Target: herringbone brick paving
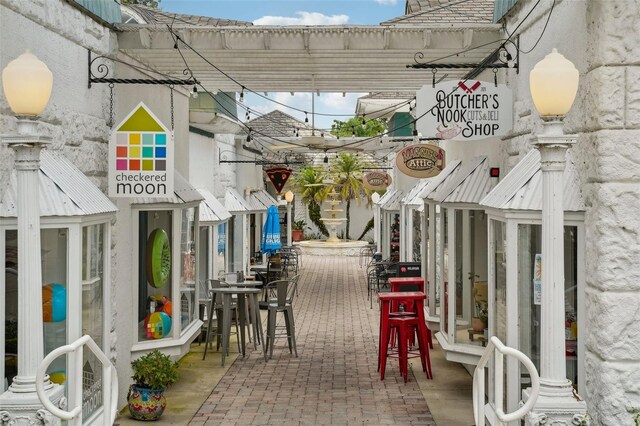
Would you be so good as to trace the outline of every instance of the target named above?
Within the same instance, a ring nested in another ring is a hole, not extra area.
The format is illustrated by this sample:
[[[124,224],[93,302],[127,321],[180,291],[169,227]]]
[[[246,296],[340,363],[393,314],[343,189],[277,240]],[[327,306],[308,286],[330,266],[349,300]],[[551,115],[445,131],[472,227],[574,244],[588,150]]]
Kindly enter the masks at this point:
[[[273,358],[266,363],[260,353],[254,351],[246,358],[236,360],[191,421],[191,425],[316,425],[339,424],[406,425],[435,425],[433,418],[411,371],[408,384],[403,382],[395,360],[389,362],[385,379],[381,381],[377,372],[378,311],[376,305],[371,310],[367,301],[365,273],[358,265],[358,259],[354,257],[323,257],[305,256],[298,296],[294,301],[298,358],[290,354],[284,337],[275,341]]]

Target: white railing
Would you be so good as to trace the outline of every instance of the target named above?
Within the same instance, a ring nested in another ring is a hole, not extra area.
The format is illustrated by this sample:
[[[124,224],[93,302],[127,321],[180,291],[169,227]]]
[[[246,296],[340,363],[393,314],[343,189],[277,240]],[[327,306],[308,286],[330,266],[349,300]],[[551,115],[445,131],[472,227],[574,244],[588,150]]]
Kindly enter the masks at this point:
[[[113,425],[117,414],[118,384],[116,369],[92,338],[88,335],[84,335],[73,343],[58,348],[49,353],[44,359],[38,369],[36,379],[36,388],[38,396],[45,408],[54,416],[67,421],[70,426],[78,426],[83,424],[82,412],[83,406],[83,347],[86,345],[102,364],[103,410],[101,425]],[[73,354],[70,358],[70,369],[76,380],[75,385],[73,401],[70,401],[71,411],[65,411],[57,407],[48,399],[44,387],[44,380],[47,368],[56,358],[66,354]]]
[[[502,425],[523,418],[533,407],[539,394],[540,384],[538,372],[532,361],[524,354],[516,349],[505,346],[496,336],[492,336],[474,372],[473,381],[473,405],[475,422],[475,426],[485,426],[485,369],[493,353],[494,357],[494,402],[487,405],[492,406],[497,423],[489,422],[493,424]],[[503,359],[505,355],[515,357],[528,371],[531,381],[531,394],[529,399],[517,410],[511,413],[504,413],[504,379],[503,375],[504,365]]]

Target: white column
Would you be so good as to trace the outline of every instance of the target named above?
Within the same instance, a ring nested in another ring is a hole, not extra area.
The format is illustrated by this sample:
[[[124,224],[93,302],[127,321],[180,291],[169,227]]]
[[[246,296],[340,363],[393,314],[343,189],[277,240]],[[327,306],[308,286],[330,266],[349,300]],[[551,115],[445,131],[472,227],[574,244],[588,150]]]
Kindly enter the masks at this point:
[[[374,241],[376,244],[376,252],[381,252],[381,239],[380,228],[381,228],[380,224],[381,220],[380,213],[380,206],[376,203],[374,206]]]
[[[39,183],[40,149],[49,142],[50,138],[37,135],[37,120],[18,120],[18,135],[4,138],[5,142],[15,151],[15,165],[17,181],[18,284],[18,372],[9,389],[0,396],[0,423],[5,424],[25,425],[36,424],[59,424],[59,419],[54,418],[42,406],[37,395],[35,384],[37,370],[43,359],[42,281],[40,231]],[[54,385],[46,375],[45,388],[54,404],[60,405],[64,390],[62,386]]]
[[[535,145],[540,152],[543,185],[542,228],[542,282],[541,309],[540,394],[534,408],[526,418],[527,424],[579,424],[586,411],[586,404],[574,396],[571,381],[566,378],[565,336],[564,251],[564,222],[563,177],[566,161],[566,152],[576,139],[574,135],[564,135],[561,121],[545,121],[543,131]],[[523,399],[528,399],[528,389],[523,392]]]
[[[288,246],[292,246],[292,228],[291,230],[292,222],[291,214],[292,210],[292,206],[290,202],[287,202],[287,244]]]

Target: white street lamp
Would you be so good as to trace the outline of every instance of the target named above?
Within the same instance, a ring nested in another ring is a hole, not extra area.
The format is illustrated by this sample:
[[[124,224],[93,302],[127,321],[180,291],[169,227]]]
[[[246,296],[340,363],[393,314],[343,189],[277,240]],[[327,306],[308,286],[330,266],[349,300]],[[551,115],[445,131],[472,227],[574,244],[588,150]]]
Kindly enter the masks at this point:
[[[574,396],[571,381],[566,378],[565,337],[564,229],[563,175],[565,168],[567,151],[576,141],[576,135],[565,135],[563,131],[563,119],[571,107],[577,92],[579,73],[570,61],[554,50],[536,65],[530,74],[530,89],[534,104],[544,122],[544,127],[535,144],[541,155],[541,167],[543,183],[542,230],[542,266],[540,377],[541,386],[538,400],[527,417],[527,424],[538,424],[543,417],[548,424],[570,424],[577,418],[585,418],[586,404]],[[529,399],[528,389],[523,392],[523,399]]]
[[[287,246],[293,246],[292,241],[292,228],[291,230],[292,222],[291,214],[292,208],[292,203],[294,199],[294,195],[292,191],[288,190],[285,194],[285,199],[287,203]]]
[[[371,199],[374,204],[374,241],[376,244],[376,252],[381,252],[380,233],[380,207],[378,203],[381,197],[376,191],[371,195]]]
[[[17,135],[2,137],[3,141],[15,151],[15,165],[17,181],[18,280],[18,372],[9,389],[0,396],[0,418],[9,424],[59,424],[59,419],[52,418],[51,414],[44,409],[36,393],[36,372],[43,359],[42,284],[40,230],[39,185],[40,151],[50,141],[49,137],[37,134],[37,117],[46,107],[51,93],[53,80],[52,73],[43,62],[28,51],[8,64],[2,73],[3,89],[9,105],[17,118]],[[52,384],[47,375],[44,388],[53,403],[59,406],[64,390],[62,386]]]

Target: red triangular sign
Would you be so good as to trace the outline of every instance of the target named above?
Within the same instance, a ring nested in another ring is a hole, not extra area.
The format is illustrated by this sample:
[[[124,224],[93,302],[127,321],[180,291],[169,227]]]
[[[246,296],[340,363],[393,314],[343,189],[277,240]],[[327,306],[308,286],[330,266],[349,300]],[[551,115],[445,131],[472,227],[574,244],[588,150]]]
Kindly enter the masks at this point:
[[[274,168],[265,170],[265,172],[273,185],[275,189],[277,194],[280,195],[283,189],[292,173],[292,169],[282,168]]]

